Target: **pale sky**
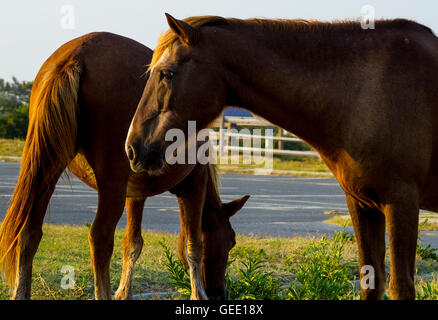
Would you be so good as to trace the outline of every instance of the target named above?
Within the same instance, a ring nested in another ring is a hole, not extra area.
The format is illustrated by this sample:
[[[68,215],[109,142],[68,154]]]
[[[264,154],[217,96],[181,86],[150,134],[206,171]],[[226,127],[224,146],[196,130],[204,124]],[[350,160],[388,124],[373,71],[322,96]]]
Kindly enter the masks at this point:
[[[0,77],[9,80],[14,76],[21,80],[33,80],[43,62],[62,44],[74,38],[90,32],[99,31],[108,31],[132,38],[153,49],[160,33],[168,28],[164,14],[167,12],[180,19],[190,16],[201,15],[218,15],[226,17],[247,18],[253,17],[266,18],[299,18],[329,21],[336,19],[358,19],[361,15],[361,8],[365,5],[373,5],[376,18],[406,18],[415,20],[431,28],[438,34],[438,0],[381,0],[377,1],[345,0],[219,0],[212,1],[204,0],[117,0],[0,0]],[[66,15],[64,10],[74,9],[74,29],[66,29],[61,27]]]

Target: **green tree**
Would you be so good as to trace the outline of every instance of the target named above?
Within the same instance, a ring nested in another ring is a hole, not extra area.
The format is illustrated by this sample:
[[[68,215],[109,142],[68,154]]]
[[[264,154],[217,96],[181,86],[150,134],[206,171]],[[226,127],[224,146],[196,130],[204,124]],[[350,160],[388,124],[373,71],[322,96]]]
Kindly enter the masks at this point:
[[[28,124],[29,103],[31,90],[33,82],[23,81],[18,81],[14,76],[11,83],[0,78],[0,137],[7,138],[25,138]]]
[[[20,138],[24,139],[26,136],[28,124],[28,120],[29,106],[24,104],[23,106],[19,107],[4,115],[0,116],[0,137],[7,138]]]

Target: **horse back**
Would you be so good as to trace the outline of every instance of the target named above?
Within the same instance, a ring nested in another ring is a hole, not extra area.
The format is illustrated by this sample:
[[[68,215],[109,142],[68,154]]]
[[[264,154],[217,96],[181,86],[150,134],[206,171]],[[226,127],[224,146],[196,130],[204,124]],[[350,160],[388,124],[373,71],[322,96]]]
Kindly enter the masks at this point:
[[[107,158],[119,161],[126,161],[124,151],[124,144],[129,126],[147,81],[146,68],[150,61],[152,54],[152,50],[133,40],[110,33],[95,33],[88,35],[87,41],[81,44],[81,49],[78,56],[83,66],[79,96],[80,96],[79,139],[80,149],[88,154],[87,159],[94,161],[94,155],[99,156],[99,153],[106,153]]]
[[[114,163],[115,167],[128,167],[124,149],[124,143],[130,123],[147,80],[146,69],[152,57],[152,50],[141,44],[129,38],[106,32],[94,32],[74,39],[66,43],[56,50],[43,64],[34,82],[34,93],[50,77],[62,74],[62,70],[73,63],[80,67],[80,82],[78,91],[77,120],[77,146],[78,156],[69,164],[69,169],[84,182],[96,189],[97,185],[95,175],[100,169],[105,159],[107,163]]]

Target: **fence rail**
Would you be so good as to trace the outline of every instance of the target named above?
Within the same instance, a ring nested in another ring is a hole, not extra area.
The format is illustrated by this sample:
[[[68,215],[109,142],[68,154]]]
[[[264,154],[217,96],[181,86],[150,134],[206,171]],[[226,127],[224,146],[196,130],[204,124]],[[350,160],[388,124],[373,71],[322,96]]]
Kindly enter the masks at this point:
[[[311,151],[288,150],[274,149],[257,148],[249,147],[241,147],[227,146],[226,145],[225,150],[233,150],[246,151],[253,152],[268,153],[272,152],[274,154],[278,154],[289,155],[319,157],[319,155],[317,152]]]
[[[210,134],[210,138],[218,141],[218,148],[219,146],[221,156],[229,150],[233,150],[241,152],[248,152],[269,153],[283,155],[290,155],[316,157],[320,157],[318,153],[314,151],[290,150],[284,150],[282,147],[282,142],[305,142],[296,137],[288,137],[282,136],[283,130],[264,119],[260,118],[221,116],[213,123],[212,128],[219,128],[219,131],[214,131]],[[239,133],[231,132],[231,124],[236,124],[237,126],[257,128],[278,128],[279,136],[267,135],[255,135],[243,133]],[[265,140],[265,148],[233,146],[229,145],[232,137],[236,138]],[[279,141],[277,150],[273,146],[273,141]]]

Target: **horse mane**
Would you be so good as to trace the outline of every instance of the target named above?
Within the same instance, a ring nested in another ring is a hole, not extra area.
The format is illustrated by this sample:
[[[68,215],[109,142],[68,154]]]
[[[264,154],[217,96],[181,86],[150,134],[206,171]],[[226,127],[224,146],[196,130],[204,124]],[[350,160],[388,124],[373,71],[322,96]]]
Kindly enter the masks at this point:
[[[220,197],[219,194],[220,181],[217,168],[217,165],[212,163],[209,163],[208,165],[209,173],[214,189],[219,198]]]
[[[182,19],[196,29],[207,26],[218,26],[222,25],[239,26],[247,26],[260,27],[266,30],[281,32],[325,32],[352,31],[357,30],[362,31],[361,25],[359,20],[336,20],[328,22],[315,20],[295,19],[266,19],[254,18],[248,19],[226,18],[218,16],[196,16]],[[147,71],[149,71],[155,66],[166,50],[179,40],[178,36],[172,29],[168,29],[160,36],[150,64]],[[421,31],[425,31],[434,34],[431,29],[412,20],[404,19],[382,19],[376,21],[376,28],[386,27],[394,30],[406,28],[415,29]]]
[[[268,30],[282,32],[282,31],[295,32],[323,32],[354,31],[356,30],[363,31],[359,20],[340,20],[326,21],[297,19],[261,19],[257,18],[247,19],[241,19],[229,18],[231,19],[226,19],[229,24],[234,25],[241,26],[245,25],[257,27],[261,27]],[[433,33],[431,29],[412,20],[404,19],[381,19],[376,21],[375,20],[376,29],[384,27],[393,29],[410,28],[415,28],[428,31],[428,32]]]
[[[151,62],[149,66],[148,71],[154,67],[166,50],[179,40],[178,35],[171,29],[169,29],[160,35],[157,46],[154,50],[153,56]],[[185,22],[189,23],[192,27],[197,28],[204,26],[211,25],[218,25],[227,23],[227,19],[217,16],[196,16],[184,19]]]

